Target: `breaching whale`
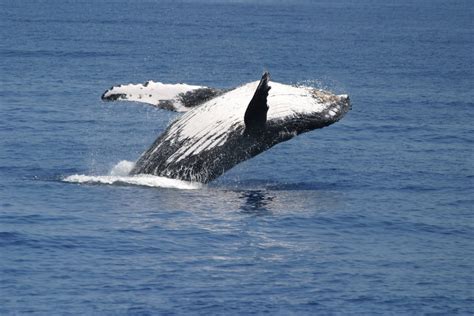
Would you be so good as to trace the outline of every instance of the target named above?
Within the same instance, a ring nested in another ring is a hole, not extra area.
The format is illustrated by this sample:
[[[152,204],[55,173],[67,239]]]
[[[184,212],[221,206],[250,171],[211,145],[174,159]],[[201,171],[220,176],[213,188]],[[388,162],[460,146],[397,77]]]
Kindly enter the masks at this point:
[[[348,95],[336,95],[326,91],[310,87],[287,85],[270,81],[269,73],[265,72],[260,81],[251,82],[230,90],[225,90],[182,84],[173,85],[151,82],[143,84],[114,86],[102,94],[102,100],[129,100],[150,103],[156,106],[186,113],[171,124],[140,157],[130,174],[149,174],[183,180],[206,183],[213,180],[237,164],[261,153],[281,142],[286,141],[299,134],[327,126],[340,120],[351,108]]]

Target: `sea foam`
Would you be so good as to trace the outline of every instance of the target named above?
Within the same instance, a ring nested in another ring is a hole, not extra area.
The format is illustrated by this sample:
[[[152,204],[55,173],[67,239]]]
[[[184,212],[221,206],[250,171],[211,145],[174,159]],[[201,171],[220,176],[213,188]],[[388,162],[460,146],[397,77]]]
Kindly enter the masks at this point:
[[[112,185],[117,184],[134,185],[152,187],[183,189],[198,189],[202,187],[201,183],[190,182],[151,175],[142,174],[136,175],[129,175],[135,163],[123,160],[116,164],[107,175],[83,175],[77,174],[68,176],[63,179],[63,181],[73,183],[102,184],[107,184]]]

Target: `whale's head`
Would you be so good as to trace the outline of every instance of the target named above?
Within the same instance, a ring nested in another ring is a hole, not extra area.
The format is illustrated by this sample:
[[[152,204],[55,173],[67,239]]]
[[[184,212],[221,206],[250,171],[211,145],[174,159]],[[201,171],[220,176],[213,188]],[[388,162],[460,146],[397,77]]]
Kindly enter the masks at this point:
[[[327,91],[311,87],[291,86],[273,82],[270,83],[271,89],[268,98],[267,129],[271,130],[273,133],[278,132],[283,139],[285,140],[302,133],[327,126],[340,120],[351,108],[351,103],[348,95],[345,94],[337,95]]]

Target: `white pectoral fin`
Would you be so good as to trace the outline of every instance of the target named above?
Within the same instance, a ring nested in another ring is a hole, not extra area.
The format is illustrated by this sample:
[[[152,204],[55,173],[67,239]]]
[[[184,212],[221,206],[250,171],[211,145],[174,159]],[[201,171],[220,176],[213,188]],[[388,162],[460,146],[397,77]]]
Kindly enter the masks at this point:
[[[148,104],[162,108],[179,112],[184,112],[188,110],[192,107],[201,104],[210,98],[222,93],[221,90],[201,86],[184,84],[166,84],[159,82],[148,81],[142,84],[131,84],[114,86],[104,92],[101,98],[105,101],[111,101],[122,100],[139,102]]]

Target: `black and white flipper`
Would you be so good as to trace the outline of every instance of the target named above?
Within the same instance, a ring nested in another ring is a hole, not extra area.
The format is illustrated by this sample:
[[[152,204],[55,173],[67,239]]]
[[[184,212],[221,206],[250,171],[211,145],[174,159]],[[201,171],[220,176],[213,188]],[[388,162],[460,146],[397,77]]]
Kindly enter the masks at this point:
[[[130,84],[113,86],[102,94],[102,100],[107,101],[114,101],[118,100],[139,102],[149,104],[161,108],[179,112],[185,112],[192,108],[205,102],[225,92],[225,90],[217,89],[204,86],[190,85],[182,83],[176,84],[167,84],[159,82],[149,81],[142,84]]]

